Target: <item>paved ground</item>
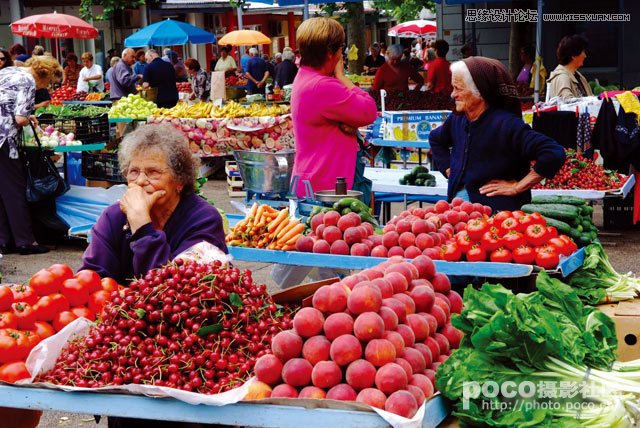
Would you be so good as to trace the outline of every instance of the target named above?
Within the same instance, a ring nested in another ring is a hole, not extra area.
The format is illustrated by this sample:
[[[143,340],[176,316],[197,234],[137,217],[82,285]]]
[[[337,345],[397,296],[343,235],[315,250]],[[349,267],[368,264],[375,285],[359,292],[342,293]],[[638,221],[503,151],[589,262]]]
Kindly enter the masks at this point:
[[[1,270],[3,277],[3,282],[20,282],[28,280],[31,274],[54,263],[66,263],[75,269],[80,266],[81,257],[86,245],[83,241],[73,241],[59,246],[48,254],[27,256],[11,255],[6,255],[2,262]],[[640,229],[621,231],[611,231],[601,234],[601,239],[605,245],[614,266],[619,272],[639,271],[638,257]],[[54,412],[46,412],[42,417],[39,427],[67,427],[71,428],[82,427],[107,427],[105,418],[97,426],[90,415],[69,414]],[[205,185],[204,190],[207,197],[214,201],[217,206],[228,212],[239,212],[231,204],[226,188],[226,180],[211,181]],[[254,280],[267,284],[270,289],[275,289],[275,284],[270,277],[270,265],[261,263],[236,262],[242,269],[252,269]],[[602,212],[601,207],[597,207],[595,217],[596,224],[602,224]],[[401,208],[399,204],[395,204],[396,211]],[[242,201],[242,198],[233,198],[234,201]]]

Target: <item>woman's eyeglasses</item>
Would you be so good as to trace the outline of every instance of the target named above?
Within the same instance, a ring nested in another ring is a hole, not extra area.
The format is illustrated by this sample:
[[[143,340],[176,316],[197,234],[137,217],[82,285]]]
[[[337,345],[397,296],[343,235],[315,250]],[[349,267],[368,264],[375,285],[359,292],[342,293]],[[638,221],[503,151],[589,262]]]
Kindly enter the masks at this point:
[[[145,169],[131,168],[127,173],[126,178],[129,180],[135,180],[139,177],[141,173],[144,173],[146,177],[150,180],[157,180],[161,178],[163,174],[168,170],[164,169],[154,169],[156,168]]]

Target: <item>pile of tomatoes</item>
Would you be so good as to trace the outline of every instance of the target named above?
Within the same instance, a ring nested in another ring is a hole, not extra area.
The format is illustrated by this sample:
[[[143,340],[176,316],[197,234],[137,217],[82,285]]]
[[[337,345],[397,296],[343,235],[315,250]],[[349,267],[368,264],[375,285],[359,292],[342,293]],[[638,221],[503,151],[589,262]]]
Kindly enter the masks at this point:
[[[547,226],[545,218],[538,213],[527,214],[521,211],[502,211],[491,217],[476,218],[468,221],[465,229],[456,233],[451,241],[441,247],[441,259],[449,261],[457,261],[464,260],[472,262],[485,261],[508,263],[534,264],[546,269],[555,268],[558,264],[561,256],[569,256],[578,249],[577,244],[569,237],[565,235],[559,235],[555,227]]]
[[[73,100],[76,93],[76,88],[72,86],[62,86],[54,90],[51,94],[51,104],[56,105],[62,105],[62,101],[66,101]]]
[[[111,297],[111,293],[118,290],[118,284],[111,278],[102,278],[93,270],[82,270],[75,274],[69,266],[62,264],[55,264],[46,269],[43,269],[33,275],[27,284],[0,285],[0,365],[0,380],[10,383],[30,376],[23,363],[30,351],[41,341],[51,336],[79,317],[95,320],[101,313],[104,306]]]

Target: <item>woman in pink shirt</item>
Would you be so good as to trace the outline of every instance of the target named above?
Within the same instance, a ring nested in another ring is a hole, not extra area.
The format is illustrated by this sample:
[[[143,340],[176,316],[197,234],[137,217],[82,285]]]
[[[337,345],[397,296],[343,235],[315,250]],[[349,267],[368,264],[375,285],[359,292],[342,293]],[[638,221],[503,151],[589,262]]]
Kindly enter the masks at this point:
[[[344,30],[337,21],[327,18],[312,18],[303,22],[297,30],[297,45],[301,54],[301,66],[294,81],[291,99],[291,107],[294,129],[296,153],[293,174],[303,180],[310,180],[314,191],[334,190],[337,177],[345,177],[350,190],[353,184],[358,147],[354,131],[359,127],[369,125],[376,119],[377,111],[375,101],[365,92],[356,86],[345,76],[342,54],[345,38]],[[296,192],[299,196],[304,196],[303,187],[301,183]]]

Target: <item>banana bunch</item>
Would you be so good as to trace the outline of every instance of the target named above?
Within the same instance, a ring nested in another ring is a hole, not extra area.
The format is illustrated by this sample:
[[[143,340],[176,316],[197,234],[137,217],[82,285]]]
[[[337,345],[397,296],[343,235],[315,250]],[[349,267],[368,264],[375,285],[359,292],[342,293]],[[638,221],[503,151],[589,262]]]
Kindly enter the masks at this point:
[[[258,103],[253,103],[248,106],[244,106],[234,101],[230,101],[221,107],[215,107],[211,112],[211,118],[232,118],[249,117],[272,116],[276,116],[289,113],[290,109],[289,105],[269,105]]]
[[[168,118],[208,118],[213,108],[213,103],[199,102],[192,105],[183,102],[179,102],[172,108],[159,108],[154,111],[154,116]]]

